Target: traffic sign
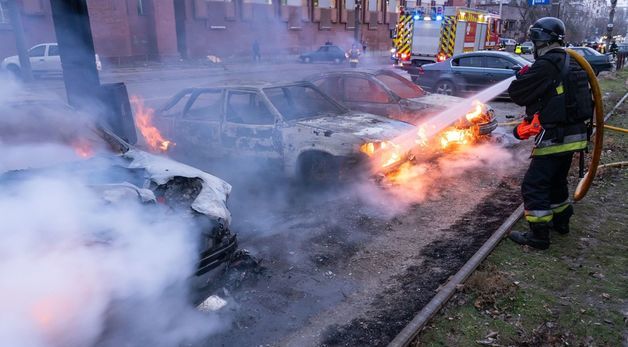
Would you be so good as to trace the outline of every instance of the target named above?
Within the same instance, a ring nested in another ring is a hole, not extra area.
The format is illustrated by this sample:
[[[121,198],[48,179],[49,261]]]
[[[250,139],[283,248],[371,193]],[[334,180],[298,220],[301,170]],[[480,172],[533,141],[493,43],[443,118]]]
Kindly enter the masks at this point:
[[[528,0],[528,5],[532,6],[537,5],[549,5],[551,4],[551,0]]]

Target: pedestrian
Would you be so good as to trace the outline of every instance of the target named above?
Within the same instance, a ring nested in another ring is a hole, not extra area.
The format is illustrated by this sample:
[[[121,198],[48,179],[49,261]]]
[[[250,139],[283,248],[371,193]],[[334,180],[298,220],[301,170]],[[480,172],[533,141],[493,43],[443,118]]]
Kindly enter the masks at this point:
[[[593,113],[592,95],[589,87],[587,75],[577,62],[569,56],[564,49],[565,35],[565,26],[561,20],[553,17],[545,17],[536,21],[529,29],[530,39],[533,43],[534,63],[521,69],[508,89],[511,99],[517,104],[525,107],[526,118],[513,130],[515,138],[523,140],[535,135],[535,145],[531,155],[532,159],[523,180],[521,188],[525,211],[525,218],[529,223],[529,232],[512,231],[509,236],[516,243],[546,250],[550,244],[549,234],[552,229],[560,234],[567,234],[569,230],[569,221],[574,211],[569,199],[567,176],[571,165],[573,153],[587,148],[589,130],[584,121],[592,119]]]
[[[260,46],[258,41],[259,40],[255,39],[252,45],[253,59],[254,62],[260,62],[261,60]]]

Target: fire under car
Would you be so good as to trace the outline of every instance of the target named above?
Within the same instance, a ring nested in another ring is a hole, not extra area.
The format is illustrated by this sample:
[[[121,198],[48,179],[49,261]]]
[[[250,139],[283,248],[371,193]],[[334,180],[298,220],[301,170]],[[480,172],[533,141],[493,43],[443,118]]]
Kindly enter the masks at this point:
[[[362,70],[351,70],[319,73],[306,78],[340,103],[352,110],[371,113],[392,118],[414,124],[418,124],[421,120],[434,115],[463,100],[459,97],[427,93],[418,86],[393,71],[383,69],[374,71]],[[492,109],[486,105],[479,105],[480,109],[471,111],[477,113],[476,117],[463,122],[468,127],[476,125],[480,136],[488,135],[497,128],[498,124]]]
[[[113,204],[133,200],[140,203],[148,213],[168,213],[174,211],[190,214],[200,233],[199,238],[199,259],[195,273],[200,276],[245,254],[237,251],[237,237],[230,230],[231,215],[226,203],[232,187],[228,183],[207,173],[165,157],[154,155],[134,147],[103,126],[97,125],[70,107],[55,100],[41,100],[20,98],[20,102],[3,103],[0,107],[0,113],[7,115],[19,115],[19,117],[0,117],[0,142],[26,146],[37,144],[61,147],[68,155],[51,157],[33,155],[33,158],[4,158],[0,172],[0,190],[3,185],[10,185],[37,175],[53,175],[60,172],[71,173],[73,179],[83,182],[106,202]]]
[[[371,153],[366,153],[363,146],[369,142],[375,151],[386,146],[392,140],[415,129],[411,124],[363,112],[351,111],[336,102],[309,82],[270,83],[264,82],[236,83],[186,89],[173,96],[156,114],[155,123],[165,136],[176,144],[169,154],[184,161],[213,160],[220,158],[262,159],[274,162],[287,177],[299,178],[309,183],[322,183],[342,179],[344,173],[351,172],[364,165],[381,169],[385,166],[372,165]],[[381,158],[387,169],[401,163],[405,155],[396,153],[393,157]]]

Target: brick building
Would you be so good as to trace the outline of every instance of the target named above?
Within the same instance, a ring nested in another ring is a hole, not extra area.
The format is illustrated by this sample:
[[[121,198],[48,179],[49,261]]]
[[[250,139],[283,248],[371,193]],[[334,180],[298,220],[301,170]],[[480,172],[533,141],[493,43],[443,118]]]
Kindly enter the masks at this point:
[[[200,58],[210,55],[229,57],[241,55],[250,56],[253,41],[258,39],[263,56],[295,54],[312,49],[329,40],[347,49],[353,40],[356,0],[87,0],[95,47],[102,60],[114,63],[120,63],[137,60],[166,60],[172,58]],[[361,37],[370,51],[387,51],[390,47],[389,31],[395,24],[398,9],[397,0],[362,0],[359,12],[361,24]],[[49,0],[18,0],[28,46],[43,42],[56,42],[51,16]],[[13,33],[6,11],[6,5],[0,0],[0,58],[16,53]]]

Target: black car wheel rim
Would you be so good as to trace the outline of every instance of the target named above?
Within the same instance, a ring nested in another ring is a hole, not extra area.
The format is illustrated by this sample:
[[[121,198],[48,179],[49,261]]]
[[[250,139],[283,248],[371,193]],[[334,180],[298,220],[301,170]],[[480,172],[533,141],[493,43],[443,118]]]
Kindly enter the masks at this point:
[[[449,95],[453,95],[453,86],[448,82],[442,82],[440,83],[439,83],[436,89],[436,93],[440,94]]]

